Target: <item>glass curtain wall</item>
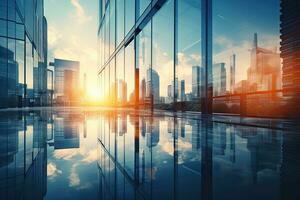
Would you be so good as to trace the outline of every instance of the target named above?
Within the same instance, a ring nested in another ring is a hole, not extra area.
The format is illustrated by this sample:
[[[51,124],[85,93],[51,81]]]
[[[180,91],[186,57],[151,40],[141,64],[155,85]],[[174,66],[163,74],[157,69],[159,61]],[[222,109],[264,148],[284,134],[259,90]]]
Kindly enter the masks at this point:
[[[24,26],[18,13],[16,7],[15,1],[10,1],[4,0],[0,2],[0,50],[1,54],[0,59],[0,91],[0,107],[11,107],[22,106],[22,102],[24,97],[24,60],[25,62],[24,54],[24,50],[25,46],[24,41]]]
[[[0,107],[21,107],[27,105],[38,105],[42,102],[39,101],[40,89],[44,89],[45,85],[40,85],[45,75],[39,72],[39,70],[34,71],[34,67],[38,68],[40,62],[41,67],[45,67],[44,60],[44,52],[46,48],[44,45],[43,40],[47,40],[45,32],[46,30],[42,23],[45,19],[43,15],[43,6],[39,1],[34,7],[33,2],[34,1],[25,3],[20,0],[2,0],[0,3],[0,47],[1,54],[0,75],[1,88],[0,97],[1,98]],[[36,94],[34,97],[34,84],[36,87]],[[33,42],[36,44],[33,46]]]
[[[101,52],[101,48],[106,49],[106,42],[110,41],[109,54],[114,55],[116,50],[125,49],[116,54],[116,94],[117,102],[127,105],[133,97],[134,78],[139,79],[138,89],[140,107],[152,107],[166,109],[188,110],[201,111],[201,106],[208,107],[210,113],[210,104],[203,101],[211,92],[213,97],[213,112],[258,115],[273,115],[279,112],[278,105],[285,100],[282,94],[282,70],[280,55],[280,0],[273,0],[256,4],[249,1],[241,3],[237,0],[231,0],[224,2],[220,0],[207,1],[203,0],[170,0],[164,1],[157,11],[156,2],[146,0],[130,1],[115,0],[109,2],[109,13],[104,15],[99,33],[100,41],[100,64],[102,68],[109,55]],[[132,46],[123,43],[123,48],[119,46],[125,38],[133,38]],[[133,65],[131,56],[135,56],[136,74],[129,65]],[[210,65],[212,58],[212,65],[207,72],[211,75],[206,81],[206,65]],[[153,12],[145,12],[148,6],[152,7]],[[135,34],[129,31],[135,26]],[[128,54],[130,47],[134,55]],[[140,23],[134,25],[135,19]],[[121,61],[125,53],[125,61]],[[210,26],[214,27],[211,33]],[[212,18],[209,17],[212,10]],[[110,31],[106,32],[107,26]],[[206,87],[208,91],[204,92]]]
[[[229,1],[215,0],[213,2],[213,80],[214,112],[221,112],[240,113],[250,115],[263,115],[267,114],[274,115],[278,110],[278,102],[282,102],[282,93],[278,92],[274,93],[269,93],[266,91],[274,91],[282,88],[282,69],[280,55],[280,0],[263,1],[258,3],[250,1],[227,0]],[[219,97],[226,94],[227,98]]]

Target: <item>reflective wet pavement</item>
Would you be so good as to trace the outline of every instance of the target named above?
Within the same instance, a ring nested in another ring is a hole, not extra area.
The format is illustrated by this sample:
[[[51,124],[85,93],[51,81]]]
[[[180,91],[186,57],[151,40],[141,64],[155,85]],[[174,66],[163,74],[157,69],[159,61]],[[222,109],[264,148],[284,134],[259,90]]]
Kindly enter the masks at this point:
[[[299,185],[300,181],[300,136],[297,130],[285,130],[277,126],[273,129],[267,128],[226,123],[215,122],[206,118],[201,120],[189,114],[175,116],[162,112],[152,114],[127,110],[75,109],[52,108],[21,111],[0,111],[0,199],[181,199],[300,199]]]

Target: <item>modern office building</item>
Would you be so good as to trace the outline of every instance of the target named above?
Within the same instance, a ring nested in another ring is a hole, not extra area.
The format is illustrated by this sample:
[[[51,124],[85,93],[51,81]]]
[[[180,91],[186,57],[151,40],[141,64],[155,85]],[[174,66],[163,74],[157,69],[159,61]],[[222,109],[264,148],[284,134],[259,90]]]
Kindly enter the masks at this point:
[[[181,102],[186,100],[186,99],[185,95],[186,97],[185,90],[185,80],[181,80],[179,86],[179,91],[178,89],[179,93],[179,98],[178,98]]]
[[[55,101],[59,104],[64,103],[75,103],[79,101],[79,76],[80,64],[78,61],[74,61],[61,59],[56,59],[55,57],[54,62],[50,62],[50,66],[54,66],[54,97]]]
[[[281,36],[281,54],[282,62],[283,66],[282,67],[283,74],[282,75],[282,81],[283,85],[282,86],[284,90],[284,96],[299,96],[300,90],[300,34],[299,29],[300,23],[300,19],[299,15],[300,5],[299,1],[287,0],[281,0],[281,22],[280,26]]]
[[[213,95],[216,96],[225,95],[226,91],[226,72],[225,63],[217,63],[213,65]]]
[[[192,95],[194,98],[198,98],[198,99],[200,98],[201,90],[201,69],[203,69],[199,66],[193,66],[192,69]]]
[[[0,107],[12,107],[35,106],[46,105],[46,89],[47,55],[47,22],[44,16],[44,0],[25,1],[17,0],[0,0],[0,49],[1,53],[0,58]]]
[[[134,90],[129,92],[138,95],[136,104],[150,103],[152,108],[182,108],[175,105],[181,101],[179,93],[180,81],[185,81],[185,101],[188,109],[196,110],[206,113],[211,113],[215,98],[218,98],[218,103],[228,104],[217,96],[221,94],[230,96],[240,84],[245,93],[277,91],[280,97],[281,85],[285,85],[290,75],[286,75],[290,66],[283,70],[285,74],[282,80],[280,53],[280,34],[285,34],[284,29],[289,26],[282,23],[280,32],[280,5],[280,0],[265,1],[258,3],[251,1],[245,1],[240,5],[233,0],[224,1],[216,0],[139,0],[135,1],[107,0],[99,0],[98,55],[98,74],[103,102],[107,103],[110,96],[102,91],[108,91],[109,81],[121,79],[126,81],[128,85],[135,85]],[[213,63],[224,63],[228,68],[225,76],[223,72],[222,89],[219,84],[214,83],[213,72]],[[293,15],[288,11],[283,10],[288,17],[284,17],[284,12],[281,18],[286,20],[286,24],[290,23],[292,19],[296,20],[297,14]],[[283,65],[287,65],[287,59],[291,57],[285,56]],[[291,47],[291,43],[286,40],[285,45]],[[254,41],[250,42],[255,32]],[[242,12],[231,12],[236,9]],[[151,70],[156,74],[151,76]],[[228,77],[225,84],[224,77]],[[289,54],[283,52],[283,56]],[[245,24],[252,24],[246,27]],[[260,39],[258,44],[258,34]],[[157,88],[153,89],[154,84]],[[247,11],[246,15],[243,11]]]

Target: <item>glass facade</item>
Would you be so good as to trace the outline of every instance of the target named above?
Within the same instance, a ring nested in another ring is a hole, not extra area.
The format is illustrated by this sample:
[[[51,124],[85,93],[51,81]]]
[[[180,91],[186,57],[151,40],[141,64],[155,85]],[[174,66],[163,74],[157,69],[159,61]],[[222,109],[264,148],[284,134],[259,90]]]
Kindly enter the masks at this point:
[[[99,82],[105,84],[105,69],[109,67],[109,61],[116,58],[116,80],[117,94],[115,100],[119,102],[119,106],[130,105],[131,100],[135,97],[134,105],[146,108],[157,108],[171,110],[182,110],[201,111],[205,113],[231,113],[243,116],[279,116],[286,114],[285,110],[289,105],[291,95],[284,91],[282,86],[290,84],[289,79],[282,77],[283,64],[281,59],[280,6],[280,0],[274,0],[258,3],[248,1],[242,3],[236,0],[225,1],[219,0],[173,0],[153,1],[147,0],[129,1],[100,1],[100,5],[105,5],[106,11],[99,20],[99,69]],[[107,33],[106,21],[111,21],[109,29],[111,33]],[[110,46],[109,55],[105,52],[109,40]],[[108,95],[102,95],[103,102],[107,102]],[[131,56],[134,56],[135,62],[131,62]],[[128,54],[129,49],[133,49],[132,53]],[[124,54],[125,50],[125,60],[121,58]]]
[[[0,49],[1,53],[0,64],[0,107],[17,107],[43,105],[47,104],[46,95],[46,82],[47,60],[47,24],[44,15],[43,1],[29,1],[24,4],[24,1],[18,0],[1,0],[0,5]]]

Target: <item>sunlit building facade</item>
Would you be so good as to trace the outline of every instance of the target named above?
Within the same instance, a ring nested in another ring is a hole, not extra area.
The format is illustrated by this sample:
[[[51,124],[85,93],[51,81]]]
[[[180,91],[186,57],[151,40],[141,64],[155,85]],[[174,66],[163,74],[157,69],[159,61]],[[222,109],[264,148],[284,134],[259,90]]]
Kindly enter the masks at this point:
[[[127,0],[99,0],[98,57],[98,73],[100,89],[103,104],[112,104],[118,99],[112,98],[116,92],[122,89],[117,86],[114,92],[108,88],[119,80],[124,80],[127,84],[127,95],[134,94],[134,98],[129,99],[118,106],[132,105],[152,108],[200,111],[204,113],[221,112],[215,109],[221,106],[223,108],[222,112],[231,112],[233,104],[240,111],[245,104],[248,111],[252,109],[247,102],[259,102],[260,107],[255,108],[255,113],[264,114],[273,112],[275,106],[281,106],[286,100],[282,91],[282,86],[287,79],[282,79],[282,73],[280,33],[280,22],[281,9],[280,0],[265,1],[258,3],[247,1],[240,4],[233,0],[225,1],[215,0]],[[220,84],[214,83],[217,79],[213,77],[213,63],[223,63],[222,72],[222,88],[217,88]],[[277,94],[268,95],[273,92]]]
[[[54,97],[56,104],[72,103],[77,102],[79,97],[80,92],[79,83],[79,78],[80,62],[76,61],[54,58],[54,62],[50,62],[50,66],[54,66]]]
[[[290,96],[295,97],[299,96],[300,90],[300,42],[299,44],[300,39],[299,28],[295,28],[300,26],[300,19],[299,15],[300,5],[299,1],[287,0],[282,0],[281,5],[281,24],[280,28],[281,34],[281,54],[283,66],[282,70],[283,72],[283,83],[282,88],[283,86],[285,96]]]
[[[44,16],[44,4],[43,0],[24,1],[18,0],[1,0],[0,5],[0,49],[1,53],[0,58],[0,108],[13,107],[36,106],[47,105],[47,85],[46,81],[47,71],[47,22]]]

